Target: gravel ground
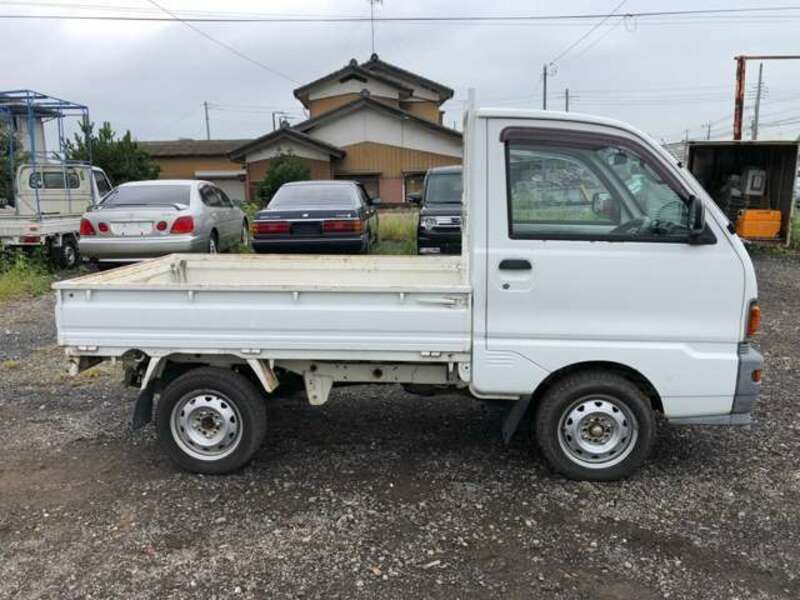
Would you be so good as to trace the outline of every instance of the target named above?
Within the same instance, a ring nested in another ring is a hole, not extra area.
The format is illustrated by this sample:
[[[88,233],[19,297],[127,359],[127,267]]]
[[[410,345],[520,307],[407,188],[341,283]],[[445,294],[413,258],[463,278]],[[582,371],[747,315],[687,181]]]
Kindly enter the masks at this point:
[[[573,483],[552,475],[523,435],[506,448],[498,439],[500,417],[461,397],[416,398],[395,387],[355,387],[336,390],[328,406],[313,409],[294,397],[270,404],[268,439],[254,462],[236,476],[194,477],[175,470],[157,450],[151,427],[134,435],[126,431],[127,402],[135,395],[119,384],[120,372],[105,366],[73,379],[64,375],[62,353],[55,345],[51,297],[0,307],[0,420],[4,437],[0,457],[0,597],[5,598],[374,598],[579,598],[594,599],[713,598],[800,598],[800,465],[797,460],[800,426],[796,408],[800,361],[800,258],[761,256],[756,258],[765,322],[759,342],[767,357],[766,383],[752,429],[678,428],[662,423],[653,458],[631,480],[610,484]]]

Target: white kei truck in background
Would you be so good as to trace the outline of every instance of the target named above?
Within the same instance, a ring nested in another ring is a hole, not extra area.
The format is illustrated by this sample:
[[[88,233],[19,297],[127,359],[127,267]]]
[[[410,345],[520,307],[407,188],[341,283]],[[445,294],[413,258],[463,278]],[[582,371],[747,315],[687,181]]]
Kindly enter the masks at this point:
[[[85,163],[67,161],[49,163],[23,164],[16,169],[15,182],[16,196],[4,206],[0,206],[0,248],[22,249],[43,248],[58,267],[69,268],[77,266],[80,260],[78,244],[81,217],[86,210],[100,200],[111,188],[111,183],[103,170]]]
[[[464,201],[467,219],[462,257],[364,256],[172,255],[133,266],[56,283],[58,339],[76,373],[108,358],[124,361],[127,382],[141,389],[130,415],[134,429],[154,419],[161,447],[179,467],[199,473],[228,473],[248,463],[261,444],[266,432],[265,402],[283,383],[303,380],[310,404],[323,405],[335,383],[398,383],[509,404],[502,431],[507,440],[524,420],[529,423],[543,455],[555,471],[573,479],[612,480],[630,475],[648,456],[656,435],[656,412],[675,424],[747,425],[760,388],[762,357],[750,342],[760,319],[755,275],[749,256],[722,213],[688,171],[644,134],[620,122],[572,113],[469,108],[465,121]]]

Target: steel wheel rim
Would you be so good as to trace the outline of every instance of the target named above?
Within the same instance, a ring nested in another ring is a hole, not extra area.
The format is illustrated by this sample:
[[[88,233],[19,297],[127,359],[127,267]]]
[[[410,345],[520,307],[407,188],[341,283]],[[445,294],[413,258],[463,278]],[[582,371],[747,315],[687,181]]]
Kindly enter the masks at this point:
[[[77,260],[77,254],[73,246],[69,245],[66,245],[63,252],[64,253],[65,263],[67,267],[72,267],[76,264]]]
[[[593,469],[605,469],[620,463],[628,457],[635,447],[639,431],[638,421],[632,411],[619,399],[605,395],[593,395],[580,398],[568,406],[560,418],[558,428],[558,438],[561,448],[570,460],[583,467]]]
[[[245,225],[242,230],[241,239],[241,244],[243,245],[247,245],[249,240],[249,231],[246,225]]]
[[[235,451],[241,441],[243,432],[241,415],[237,405],[218,392],[209,390],[187,394],[173,408],[170,420],[171,431],[173,438],[183,452],[196,459],[206,461],[215,461],[225,458]]]
[[[212,236],[209,241],[209,254],[216,254],[217,252],[216,242],[213,236]]]

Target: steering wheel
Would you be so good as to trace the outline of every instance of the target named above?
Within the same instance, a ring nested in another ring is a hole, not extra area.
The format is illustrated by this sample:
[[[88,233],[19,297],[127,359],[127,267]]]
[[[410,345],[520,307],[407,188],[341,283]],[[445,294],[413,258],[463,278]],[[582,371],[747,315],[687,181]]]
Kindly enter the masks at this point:
[[[663,215],[676,206],[678,207],[678,223],[674,222],[672,219],[667,222],[672,225],[677,225],[683,218],[686,210],[686,204],[680,200],[672,200],[660,207],[656,212],[653,219],[663,225],[666,224]]]
[[[620,225],[609,232],[610,235],[621,234],[636,234],[647,229],[651,222],[650,218],[646,216],[635,218]]]

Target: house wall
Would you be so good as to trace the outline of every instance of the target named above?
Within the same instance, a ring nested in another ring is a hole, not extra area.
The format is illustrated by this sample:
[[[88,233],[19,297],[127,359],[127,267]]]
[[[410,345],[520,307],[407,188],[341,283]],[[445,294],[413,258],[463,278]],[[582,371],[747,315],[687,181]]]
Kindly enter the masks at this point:
[[[440,111],[436,103],[424,101],[426,102],[400,102],[400,108],[409,112],[414,115],[431,121],[438,124],[441,123]]]
[[[242,169],[242,165],[223,156],[210,157],[153,157],[155,161],[161,168],[159,175],[159,179],[195,179],[195,171],[204,171],[225,170],[238,171]]]
[[[350,103],[360,98],[360,94],[348,94],[323,98],[316,100],[310,101],[309,114],[313,118]],[[391,98],[371,95],[370,97],[375,100],[396,108],[400,107],[397,98]]]
[[[423,125],[378,112],[370,108],[366,108],[313,128],[307,132],[316,138],[341,148],[364,142],[369,142],[424,152],[454,157],[458,159],[454,164],[459,164],[462,156],[462,140],[458,137],[435,131]]]
[[[30,132],[28,126],[28,121],[26,116],[18,116],[14,118],[14,126],[22,151],[28,153],[32,152]],[[35,146],[35,151],[39,161],[43,154],[47,152],[46,141],[43,122],[41,118],[32,119],[33,139]],[[4,147],[1,151],[6,151]]]
[[[290,153],[302,158],[306,158],[318,161],[329,161],[329,155],[321,150],[296,142],[283,139],[280,143],[276,143],[266,148],[260,149],[247,154],[244,161],[248,163],[269,159],[281,154]]]
[[[346,94],[359,95],[363,89],[369,90],[370,94],[374,96],[380,96],[386,98],[391,98],[397,100],[399,96],[399,91],[397,88],[370,78],[365,82],[352,78],[344,82],[340,82],[337,80],[327,82],[319,86],[309,93],[309,101]]]
[[[344,158],[336,160],[333,164],[334,174],[339,177],[362,174],[379,174],[379,195],[385,202],[398,203],[405,201],[403,187],[404,175],[412,173],[422,173],[433,167],[455,165],[461,164],[461,157],[422,151],[372,142],[361,142],[343,147],[347,154]]]
[[[256,199],[256,186],[265,176],[273,160],[272,158],[269,158],[246,163],[246,173],[247,199],[251,201]],[[330,161],[317,160],[301,157],[301,160],[308,165],[310,169],[311,179],[318,180],[334,178]]]

